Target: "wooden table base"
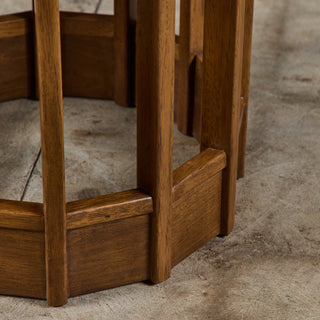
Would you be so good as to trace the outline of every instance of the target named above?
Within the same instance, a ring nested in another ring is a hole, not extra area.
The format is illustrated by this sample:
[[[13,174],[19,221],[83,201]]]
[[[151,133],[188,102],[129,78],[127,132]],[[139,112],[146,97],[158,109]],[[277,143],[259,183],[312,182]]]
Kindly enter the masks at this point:
[[[239,177],[243,174],[250,59],[253,0],[208,0],[204,1],[186,0],[182,6],[181,36],[174,36],[174,0],[139,0],[137,7],[130,13],[130,0],[115,0],[115,16],[59,12],[59,0],[34,0],[34,11],[0,17],[0,101],[22,98],[40,98],[44,204],[4,200],[0,200],[0,294],[47,299],[50,306],[64,305],[69,297],[145,280],[159,283],[170,277],[171,268],[216,236],[229,234],[233,227],[235,204],[235,189],[239,157],[240,163]],[[138,148],[137,189],[69,203],[65,202],[63,118],[63,95],[114,100],[119,104],[128,106],[137,105]],[[174,104],[175,95],[178,99],[176,120],[181,131],[187,134],[194,133],[201,145],[201,153],[174,171],[172,166]]]

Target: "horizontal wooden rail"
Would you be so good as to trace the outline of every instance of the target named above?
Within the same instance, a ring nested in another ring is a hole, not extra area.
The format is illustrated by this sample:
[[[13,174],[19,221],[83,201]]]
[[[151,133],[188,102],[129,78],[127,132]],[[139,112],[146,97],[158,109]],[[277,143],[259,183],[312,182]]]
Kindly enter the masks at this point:
[[[43,205],[39,203],[34,203],[17,201],[5,200],[0,200],[0,228],[17,229],[33,231],[43,231],[44,229],[43,209]]]
[[[225,152],[211,149],[207,149],[174,171],[173,205],[172,214],[172,236],[173,240],[172,249],[172,264],[176,265],[192,253],[201,247],[220,233],[221,209],[221,191],[222,171],[226,165],[226,157]]]
[[[190,160],[174,171],[173,179],[174,189],[173,187],[174,197],[174,201],[176,201],[180,198],[185,196],[185,192],[190,191],[185,188],[189,185],[185,182],[199,175],[200,180],[205,180],[213,176],[224,169],[226,166],[226,156],[224,152],[219,150],[215,150],[209,148],[204,151]],[[188,186],[192,189],[192,185]]]
[[[115,74],[115,58],[114,54],[115,40],[115,21],[114,16],[82,13],[60,12],[61,28],[63,79],[63,90],[64,96],[108,99],[114,99]],[[33,15],[33,11],[10,15],[0,16],[0,75],[0,101],[4,101],[21,98],[32,98],[36,96],[35,84]],[[175,58],[177,66],[179,59],[179,36],[176,36]],[[130,61],[134,61],[134,56]]]
[[[109,222],[146,214],[150,214],[153,210],[153,202],[150,196],[138,190],[129,190],[131,191],[126,191],[88,199],[75,201],[67,204],[67,227],[69,230],[88,226],[101,223]]]
[[[66,12],[61,12],[61,28],[64,34],[85,36],[104,37],[112,38],[114,35],[114,16],[108,15],[101,15],[84,13]]]
[[[138,189],[67,203],[67,243],[69,295],[74,296],[122,285],[150,279],[150,229],[153,210],[153,202],[152,197]],[[223,151],[207,149],[174,171],[173,176],[174,183],[171,221],[172,225],[172,265],[174,266],[220,233],[221,195],[221,176],[227,160]],[[0,274],[0,293],[41,298],[46,298],[45,273],[43,211],[43,204],[4,200],[0,200],[0,251],[2,270]]]

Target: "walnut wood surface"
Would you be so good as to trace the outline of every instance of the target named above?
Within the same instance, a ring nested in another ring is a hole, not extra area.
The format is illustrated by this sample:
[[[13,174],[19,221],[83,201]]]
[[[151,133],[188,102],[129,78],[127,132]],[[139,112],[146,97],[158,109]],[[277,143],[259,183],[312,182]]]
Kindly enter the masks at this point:
[[[228,234],[233,227],[234,219],[236,177],[243,175],[249,88],[253,5],[253,0],[206,0],[204,48],[204,59],[202,63],[203,1],[190,0],[182,2],[181,38],[174,36],[174,0],[139,0],[137,11],[137,55],[138,149],[138,189],[65,204],[62,90],[66,95],[99,98],[115,98],[119,104],[129,105],[133,98],[131,61],[128,54],[132,50],[130,22],[135,1],[119,0],[116,4],[116,20],[110,16],[69,13],[61,13],[62,37],[60,41],[59,0],[44,1],[35,0],[35,12],[37,64],[34,68],[33,14],[27,13],[0,17],[0,88],[0,101],[16,98],[35,96],[34,73],[38,75],[41,116],[44,204],[0,200],[0,293],[41,298],[47,297],[49,305],[65,305],[68,297],[148,279],[156,283],[166,280],[170,275],[171,268],[218,234]],[[178,66],[179,93],[182,97],[177,120],[181,131],[194,134],[201,142],[202,152],[172,173],[174,82],[174,63]]]
[[[153,211],[153,202],[150,196],[138,190],[131,190],[117,193],[98,197],[89,199],[75,201],[67,204],[67,225],[68,229],[75,229],[101,223],[128,218],[135,216],[147,214]]]
[[[67,289],[67,266],[66,243],[66,224],[65,191],[64,147],[63,124],[62,82],[60,26],[59,1],[55,0],[47,1],[35,0],[35,17],[36,39],[37,54],[39,81],[39,92],[41,115],[42,161],[45,232],[46,278],[47,298],[48,304],[54,306],[62,305],[66,303],[68,294]]]
[[[194,74],[195,80],[194,101],[193,123],[193,135],[200,143],[201,141],[201,133],[202,111],[202,105],[203,83],[203,54],[198,54],[195,61],[195,76]]]
[[[2,39],[22,36],[33,32],[33,27],[31,23],[30,22],[30,18],[32,17],[32,13],[30,12],[22,12],[22,13],[0,16],[0,38]]]
[[[115,70],[114,75],[114,99],[117,104],[124,106],[133,106],[135,102],[134,100],[135,92],[134,78],[135,60],[135,23],[131,22],[130,13],[130,0],[117,0],[114,2],[115,8],[114,27],[115,31],[114,36],[114,66]]]
[[[172,232],[173,236],[172,253],[172,260],[174,266],[181,261],[220,233],[221,189],[222,170],[226,164],[226,158],[224,152],[211,149],[207,149],[183,165],[174,172],[173,206],[172,213]]]
[[[44,231],[43,205],[39,203],[22,202],[18,201],[4,200],[0,200],[0,228],[19,229],[33,231]]]
[[[173,193],[174,191],[173,201],[177,201],[177,199],[181,198],[186,198],[184,192],[192,191],[192,183],[185,183],[186,181],[190,181],[195,176],[200,177],[200,180],[194,180],[200,182],[202,179],[205,180],[215,175],[226,167],[226,156],[224,152],[219,150],[208,148],[190,160],[174,171],[173,179],[174,183]],[[197,183],[193,183],[194,187]]]
[[[68,269],[69,279],[69,290],[70,296],[73,296],[140,281],[145,280],[149,278],[149,257],[150,215],[141,216],[105,223],[68,231],[68,257],[69,265]]]
[[[13,229],[8,229],[0,228],[0,294],[15,295],[36,298],[40,298],[44,299],[46,296],[46,282],[45,265],[44,242],[44,233]]]
[[[113,99],[114,91],[114,16],[98,15],[78,13],[61,13],[61,34],[63,81],[63,90],[64,96],[95,98],[108,99]]]
[[[61,28],[63,83],[63,96],[109,99],[116,97],[114,92],[116,80],[119,88],[118,99],[118,103],[129,106],[134,104],[134,45],[133,41],[135,25],[130,22],[128,47],[121,44],[121,51],[130,50],[128,66],[130,70],[124,70],[125,61],[120,54],[115,55],[116,46],[120,45],[114,37],[116,19],[112,16],[81,13],[61,12]],[[20,98],[35,98],[35,78],[33,28],[33,12],[27,12],[21,14],[17,14],[0,17],[0,28],[3,32],[0,37],[1,50],[0,65],[0,88],[0,102]],[[179,58],[178,43],[180,37],[176,36],[176,62]],[[12,38],[10,34],[18,34]],[[122,81],[127,75],[128,79]],[[117,68],[118,72],[114,73]]]
[[[150,231],[152,211],[148,214],[131,217],[119,220],[91,225],[91,213],[86,211],[88,225],[68,231],[68,252],[70,296],[73,296],[126,284],[149,279],[150,275],[149,271],[150,249]],[[221,180],[221,170],[225,167],[226,160],[224,152],[208,149],[174,171],[174,177],[172,221],[173,232],[172,237],[172,260],[175,265],[214,237],[220,232]]]
[[[224,1],[216,0],[207,0],[205,10],[204,56],[204,71],[202,122],[201,147],[204,149],[210,147],[220,149],[225,151],[227,155],[227,167],[223,173],[222,192],[222,205],[221,234],[226,235],[230,233],[234,224],[237,169],[238,155],[240,102],[241,90],[244,25],[245,2],[242,0],[228,0]]]
[[[71,12],[60,12],[61,24],[61,33],[68,35],[74,35],[87,36],[109,38],[113,38],[114,34],[114,16],[107,15],[83,13]]]
[[[20,98],[25,98],[34,96],[34,77],[33,44],[33,33],[32,16],[31,11],[19,14],[0,16],[0,46],[1,50],[0,59],[0,101],[3,101]]]
[[[242,78],[242,82],[241,95],[243,99],[243,103],[244,107],[242,119],[240,128],[239,143],[238,173],[238,178],[244,177],[245,173],[245,160],[246,146],[247,132],[248,110],[249,99],[250,77],[251,58],[252,42],[253,21],[254,5],[254,0],[245,0],[246,3],[245,8],[245,21],[243,59]]]
[[[147,0],[142,0],[138,2],[137,15],[137,64],[136,68],[137,72],[136,80],[138,108],[137,112],[138,142],[137,152],[138,158],[138,167],[137,171],[138,181],[138,186],[154,197],[154,209],[152,217],[150,272],[151,280],[156,283],[166,280],[170,276],[171,268],[171,233],[170,229],[172,182],[172,171],[174,96],[175,33],[174,28],[175,0],[156,0],[151,2]]]
[[[178,128],[182,133],[192,135],[193,131],[194,106],[195,82],[195,56],[203,51],[203,40],[204,18],[204,0],[186,0],[181,1],[180,22],[180,43],[179,58],[179,87],[178,92],[177,121]]]

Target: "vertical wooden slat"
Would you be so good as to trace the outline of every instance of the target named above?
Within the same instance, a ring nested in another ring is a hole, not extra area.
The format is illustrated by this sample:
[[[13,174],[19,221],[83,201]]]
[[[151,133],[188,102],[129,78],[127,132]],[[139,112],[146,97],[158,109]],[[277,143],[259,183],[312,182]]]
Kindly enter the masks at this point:
[[[170,276],[171,268],[171,242],[170,227],[172,192],[172,170],[174,95],[174,66],[175,34],[174,30],[175,10],[175,0],[139,0],[137,11],[137,81],[137,90],[138,108],[137,112],[138,138],[138,148],[137,152],[138,160],[138,186],[153,196],[154,204],[154,211],[152,217],[150,272],[151,280],[156,283],[166,280]]]
[[[114,52],[115,71],[114,75],[115,79],[114,92],[114,98],[115,102],[123,106],[130,106],[134,104],[134,37],[133,26],[130,22],[130,0],[114,0],[115,20]]]
[[[242,93],[241,93],[243,100],[243,113],[241,126],[240,130],[239,141],[239,148],[238,171],[238,178],[244,177],[245,171],[245,156],[246,148],[247,130],[248,110],[249,98],[250,76],[251,57],[252,41],[253,22],[254,4],[254,0],[246,0],[245,17],[244,47],[243,58],[242,84]]]
[[[182,133],[192,135],[193,131],[194,102],[195,80],[195,59],[198,53],[203,52],[203,39],[204,17],[204,0],[181,0],[180,25],[180,32],[179,43],[180,47],[179,54],[179,66],[178,89],[177,123],[179,129]]]
[[[201,147],[204,149],[210,147],[224,150],[227,155],[227,166],[223,174],[222,193],[221,234],[226,235],[230,233],[234,224],[237,169],[238,155],[240,102],[242,70],[243,41],[244,25],[245,0],[206,0],[205,13],[204,52],[204,77],[202,123]]]
[[[64,305],[67,301],[67,267],[66,244],[66,223],[65,200],[64,148],[63,127],[62,75],[61,68],[59,0],[35,0],[35,18],[38,68],[40,89],[39,93],[41,113],[41,120],[43,180],[44,209],[45,219],[45,240],[47,300],[49,305],[55,306]]]

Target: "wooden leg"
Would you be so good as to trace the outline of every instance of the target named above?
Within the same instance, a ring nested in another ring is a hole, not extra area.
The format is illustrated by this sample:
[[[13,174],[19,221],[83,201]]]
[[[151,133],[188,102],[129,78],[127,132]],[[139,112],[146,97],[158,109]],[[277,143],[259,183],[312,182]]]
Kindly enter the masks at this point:
[[[185,134],[192,135],[193,133],[194,98],[195,82],[195,59],[198,53],[202,52],[203,48],[204,0],[181,0],[180,26],[179,55],[179,67],[178,90],[177,124],[180,131]]]
[[[222,195],[221,235],[226,235],[230,233],[233,227],[234,221],[238,155],[240,100],[241,90],[243,46],[244,24],[245,0],[206,0],[205,13],[204,52],[204,75],[202,125],[201,146],[202,150],[209,147],[220,149],[225,151],[227,155],[227,167],[223,174]]]
[[[59,0],[35,0],[35,18],[38,68],[40,89],[39,93],[41,113],[42,159],[45,226],[46,282],[48,304],[52,306],[57,306],[65,304],[68,296],[67,283],[66,227],[65,188],[64,151],[63,122],[62,82],[61,61],[60,34]]]
[[[152,217],[151,251],[150,264],[150,278],[155,284],[170,278],[171,268],[171,240],[170,227],[172,192],[172,172],[174,96],[174,66],[175,34],[174,30],[175,12],[175,0],[139,0],[137,11],[137,94],[138,103],[137,107],[138,147],[137,153],[138,159],[138,187],[142,188],[154,198],[154,209]]]
[[[114,98],[115,102],[123,106],[130,106],[134,105],[134,36],[133,25],[130,21],[130,0],[114,0],[115,16],[115,30],[114,53],[115,69]]]
[[[243,104],[242,106],[243,110],[239,139],[239,147],[238,170],[238,178],[244,177],[245,171],[245,158],[246,146],[247,130],[248,108],[249,97],[250,77],[251,56],[252,40],[253,19],[254,7],[254,0],[246,0],[245,17],[244,45],[243,60],[242,85],[242,94]]]

